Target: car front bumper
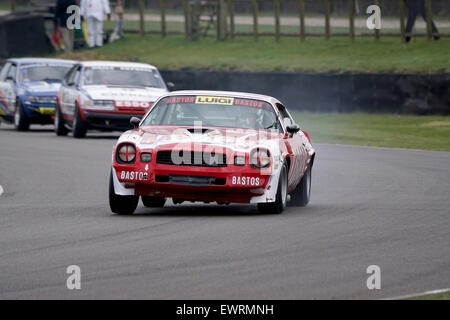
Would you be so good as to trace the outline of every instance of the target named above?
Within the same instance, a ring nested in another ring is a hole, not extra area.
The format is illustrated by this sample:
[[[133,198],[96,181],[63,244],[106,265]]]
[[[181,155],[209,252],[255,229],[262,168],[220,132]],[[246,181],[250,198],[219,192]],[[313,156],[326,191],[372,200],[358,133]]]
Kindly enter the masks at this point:
[[[86,122],[90,128],[99,130],[110,131],[116,130],[121,131],[125,131],[131,129],[130,119],[134,116],[138,117],[142,117],[145,113],[113,113],[86,111],[84,111],[83,114]]]

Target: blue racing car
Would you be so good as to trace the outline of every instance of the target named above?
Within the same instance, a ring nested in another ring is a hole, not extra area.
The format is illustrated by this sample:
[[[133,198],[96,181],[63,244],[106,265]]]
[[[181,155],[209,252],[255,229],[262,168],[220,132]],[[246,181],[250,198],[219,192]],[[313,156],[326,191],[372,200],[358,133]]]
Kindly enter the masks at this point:
[[[53,123],[54,114],[57,101],[57,95],[63,78],[76,62],[71,60],[53,59],[27,58],[20,58],[18,59],[10,59],[5,62],[0,72],[0,119],[6,122],[10,122],[14,123],[16,129],[20,131],[25,131],[29,129],[29,125],[34,123],[41,124],[49,124]]]

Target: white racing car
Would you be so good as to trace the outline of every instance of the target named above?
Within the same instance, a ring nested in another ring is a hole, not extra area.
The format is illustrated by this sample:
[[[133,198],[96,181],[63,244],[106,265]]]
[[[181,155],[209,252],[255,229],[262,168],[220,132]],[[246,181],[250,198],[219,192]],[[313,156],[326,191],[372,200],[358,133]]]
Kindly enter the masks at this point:
[[[104,131],[111,131],[115,130],[124,131],[131,128],[129,120],[133,116],[143,116],[157,98],[168,91],[167,85],[172,86],[171,82],[166,84],[156,67],[147,64],[124,62],[90,61],[92,62],[81,62],[75,65],[67,74],[60,89],[57,99],[58,104],[56,109],[54,122],[56,135],[65,135],[71,130],[74,137],[81,138],[85,136],[88,129],[92,129]]]

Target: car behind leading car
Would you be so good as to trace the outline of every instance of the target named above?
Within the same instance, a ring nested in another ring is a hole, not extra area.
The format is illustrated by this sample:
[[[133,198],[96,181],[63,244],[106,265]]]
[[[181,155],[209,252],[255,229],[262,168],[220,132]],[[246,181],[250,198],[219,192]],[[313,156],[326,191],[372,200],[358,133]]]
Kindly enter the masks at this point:
[[[89,129],[104,131],[110,131],[115,130],[124,131],[132,128],[129,122],[130,116],[143,116],[160,95],[168,92],[167,87],[156,67],[147,64],[126,62],[91,61],[77,63],[65,77],[58,96],[58,106],[55,116],[55,131],[57,135],[65,135],[71,130],[75,138],[83,138]]]

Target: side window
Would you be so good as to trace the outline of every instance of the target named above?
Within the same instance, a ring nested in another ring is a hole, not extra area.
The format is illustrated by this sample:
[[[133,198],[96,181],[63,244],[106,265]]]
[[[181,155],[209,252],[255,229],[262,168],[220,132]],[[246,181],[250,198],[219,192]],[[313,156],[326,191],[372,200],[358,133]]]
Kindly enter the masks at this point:
[[[66,74],[64,78],[64,85],[67,85],[69,83],[69,79],[71,78],[75,68],[76,67],[72,67]]]
[[[292,119],[288,113],[286,109],[283,105],[279,104],[277,104],[277,107],[280,113],[283,120],[284,125],[287,126],[294,124],[293,120]]]
[[[75,83],[75,85],[78,85],[80,77],[81,72],[81,68],[82,67],[78,66],[74,73],[73,78],[73,83]]]
[[[67,75],[66,85],[67,84],[72,83],[76,85],[78,83],[80,72],[81,67],[79,66],[75,66]]]
[[[14,80],[15,80],[16,76],[16,74],[17,66],[14,64],[12,64],[9,69],[6,76],[6,79],[10,78]]]
[[[0,75],[0,81],[5,81],[6,79],[7,71],[8,73],[10,66],[13,64],[10,62],[6,62],[1,70]]]

